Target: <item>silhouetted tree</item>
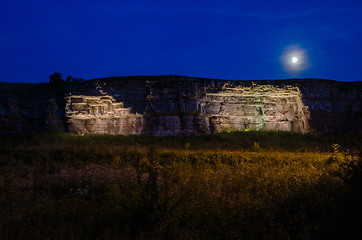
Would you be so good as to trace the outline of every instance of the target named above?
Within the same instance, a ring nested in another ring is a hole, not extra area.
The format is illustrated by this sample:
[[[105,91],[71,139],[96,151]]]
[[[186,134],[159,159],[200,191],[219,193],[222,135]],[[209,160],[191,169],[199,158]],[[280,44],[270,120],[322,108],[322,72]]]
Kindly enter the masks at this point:
[[[57,72],[55,72],[55,73],[49,76],[49,83],[53,85],[59,85],[65,82],[64,81],[62,78],[62,74]]]
[[[84,81],[85,80],[81,78],[77,78],[70,76],[72,75],[68,75],[66,79],[66,83],[80,83]]]
[[[65,81],[67,82],[65,83],[70,83],[72,81],[73,77],[70,75],[68,75]]]

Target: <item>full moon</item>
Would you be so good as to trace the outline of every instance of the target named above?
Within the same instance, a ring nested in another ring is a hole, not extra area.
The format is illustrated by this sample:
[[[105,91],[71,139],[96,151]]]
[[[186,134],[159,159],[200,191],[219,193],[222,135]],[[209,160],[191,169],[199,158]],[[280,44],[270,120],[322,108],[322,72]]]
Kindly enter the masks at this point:
[[[285,71],[289,76],[290,77],[295,77],[299,76],[306,70],[310,67],[308,56],[306,50],[298,45],[291,45],[287,47],[286,47],[283,52],[280,58],[281,63]]]

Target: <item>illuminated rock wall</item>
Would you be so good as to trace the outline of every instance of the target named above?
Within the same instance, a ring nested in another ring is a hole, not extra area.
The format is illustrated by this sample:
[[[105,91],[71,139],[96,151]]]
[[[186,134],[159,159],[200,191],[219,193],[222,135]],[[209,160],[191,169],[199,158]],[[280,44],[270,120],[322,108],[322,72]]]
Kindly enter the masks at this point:
[[[0,133],[51,129],[65,131],[77,134],[147,134],[159,136],[172,135],[196,135],[238,130],[276,130],[300,132],[329,133],[362,132],[362,82],[342,82],[313,79],[262,81],[233,81],[175,76],[143,77],[119,77],[90,80],[78,85],[65,85],[56,88],[47,84],[20,84],[0,83]]]
[[[104,94],[101,96],[90,96],[78,95],[74,96],[70,94],[66,99],[66,117],[68,118],[69,130],[70,132],[80,134],[141,134],[143,126],[142,123],[142,115],[130,113],[130,108],[123,108],[123,103],[115,101],[114,97]]]
[[[203,100],[202,109],[208,119],[211,132],[216,132],[234,130],[238,131],[247,129],[254,130],[272,130],[291,131],[304,133],[308,131],[308,126],[309,112],[307,107],[303,104],[299,88],[295,87],[285,86],[282,88],[275,87],[271,85],[257,85],[249,87],[226,87],[223,91],[216,93],[207,93]]]
[[[171,80],[167,79],[162,81],[146,81],[143,89],[139,94],[121,86],[114,87],[114,83],[101,81],[95,85],[99,91],[98,96],[92,95],[71,95],[67,96],[66,110],[69,126],[69,131],[73,133],[96,134],[149,134],[158,136],[203,134],[227,131],[238,131],[247,129],[254,130],[276,130],[302,132],[308,132],[308,124],[309,112],[307,107],[303,104],[299,88],[290,86],[276,87],[271,85],[231,86],[226,82],[220,82],[216,85],[210,85],[206,82],[181,81],[177,79]],[[132,102],[127,98],[127,92],[134,96],[128,96],[132,99],[144,99],[144,107],[137,112],[132,110]],[[110,94],[117,96],[124,96],[123,100],[116,101]],[[128,102],[128,108],[124,107],[124,101]]]

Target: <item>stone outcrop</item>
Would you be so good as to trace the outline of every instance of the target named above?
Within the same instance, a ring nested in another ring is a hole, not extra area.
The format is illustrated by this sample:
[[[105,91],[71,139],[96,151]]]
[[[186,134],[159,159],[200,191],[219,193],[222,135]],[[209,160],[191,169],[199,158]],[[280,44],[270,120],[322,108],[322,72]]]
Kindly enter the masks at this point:
[[[362,91],[362,82],[342,82],[313,79],[260,81],[233,81],[175,76],[166,76],[148,77],[118,77],[89,80],[79,86],[68,85],[55,89],[46,84],[39,85],[17,85],[0,82],[0,132],[15,132],[27,130],[54,129],[79,134],[148,134],[157,136],[206,134],[225,131],[252,130],[280,130],[284,131],[326,133],[351,132],[362,132],[362,111],[361,107]]]
[[[130,108],[124,108],[122,102],[116,102],[114,98],[111,96],[104,94],[100,96],[95,96],[73,95],[69,94],[66,98],[66,117],[68,118],[69,130],[71,133],[84,134],[140,134],[143,126],[142,121],[143,119],[141,114],[134,114],[130,112]]]
[[[272,130],[291,131],[304,133],[308,131],[308,126],[309,112],[307,107],[303,104],[300,92],[298,87],[285,86],[282,88],[275,87],[271,85],[256,85],[249,87],[225,87],[222,91],[215,93],[207,93],[204,99],[202,99],[202,110],[209,124],[210,132],[218,132],[232,130],[238,131],[247,129],[254,130]]]

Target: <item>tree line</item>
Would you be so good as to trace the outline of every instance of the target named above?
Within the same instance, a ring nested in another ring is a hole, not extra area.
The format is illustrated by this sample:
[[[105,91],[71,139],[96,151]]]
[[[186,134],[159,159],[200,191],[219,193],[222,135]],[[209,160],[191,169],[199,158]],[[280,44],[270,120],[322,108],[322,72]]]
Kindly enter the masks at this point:
[[[63,85],[65,83],[80,83],[85,81],[85,79],[81,78],[77,78],[70,75],[67,76],[65,80],[63,78],[61,73],[55,72],[51,75],[49,77],[49,84],[54,85]]]

